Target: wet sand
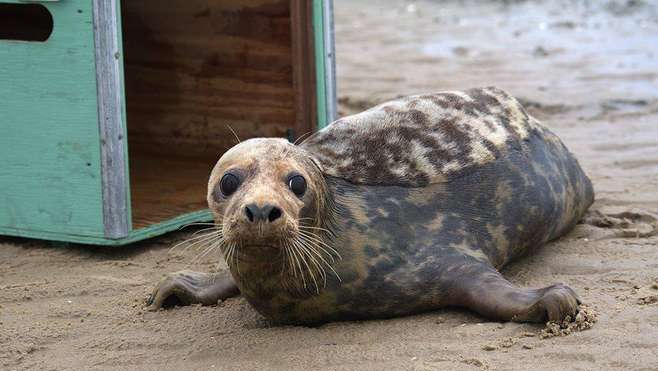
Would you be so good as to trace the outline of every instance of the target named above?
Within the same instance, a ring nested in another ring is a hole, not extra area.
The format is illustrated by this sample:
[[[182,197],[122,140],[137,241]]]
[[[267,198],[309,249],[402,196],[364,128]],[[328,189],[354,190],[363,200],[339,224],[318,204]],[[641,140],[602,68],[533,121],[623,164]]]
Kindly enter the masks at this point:
[[[55,247],[45,242],[7,238],[0,239],[0,370],[525,370],[654,370],[658,362],[658,239],[655,221],[658,213],[658,50],[654,39],[658,32],[658,8],[640,1],[594,2],[568,2],[470,1],[460,4],[450,1],[394,1],[336,0],[336,26],[340,111],[346,115],[399,95],[491,85],[502,87],[523,100],[530,111],[563,138],[592,179],[598,198],[585,222],[568,235],[504,269],[505,276],[520,286],[543,286],[560,281],[572,286],[598,315],[598,322],[589,330],[541,339],[542,325],[491,322],[469,312],[451,309],[399,319],[328,324],[317,328],[271,327],[241,299],[230,299],[216,307],[193,306],[151,313],[143,310],[143,300],[163,273],[186,268],[204,270],[227,269],[217,255],[194,259],[198,252],[169,252],[170,247],[190,236],[190,232],[180,232],[123,248]]]

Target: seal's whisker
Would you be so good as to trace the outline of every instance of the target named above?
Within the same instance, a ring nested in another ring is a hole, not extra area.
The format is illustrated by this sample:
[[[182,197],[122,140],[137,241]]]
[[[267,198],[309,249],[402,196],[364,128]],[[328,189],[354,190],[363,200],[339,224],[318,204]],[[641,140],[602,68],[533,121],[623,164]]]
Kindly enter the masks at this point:
[[[217,249],[221,252],[222,250],[222,246],[225,242],[225,241],[222,234],[221,236],[221,232],[217,237],[217,238],[211,241],[207,242],[205,249],[201,254],[201,256],[198,256],[199,259],[213,251]]]
[[[230,266],[229,260],[231,244],[226,244],[226,245],[222,250],[222,252],[225,262]]]
[[[293,243],[291,246],[292,248],[291,250],[294,261],[297,267],[298,268],[302,279],[303,285],[306,288],[307,285],[306,280],[304,273],[302,269],[297,245]]]
[[[240,260],[238,256],[239,252],[239,245],[236,243],[232,243],[233,248],[232,249],[231,259],[233,260],[237,271],[237,274],[240,275],[240,268],[239,266]]]
[[[300,252],[299,251],[299,247],[294,244],[293,245],[293,252],[294,260],[296,264],[296,268],[298,271],[300,276],[301,276],[304,288],[305,287],[307,287],[306,277],[303,270],[302,265],[302,261],[303,259]]]
[[[227,124],[226,125],[227,127],[231,132],[237,140],[239,142],[236,144],[240,144],[241,142],[240,138],[238,136],[231,126]]]
[[[307,231],[300,229],[298,232],[299,235],[303,235],[308,239],[314,242],[315,244],[320,245],[322,250],[327,252],[330,255],[335,255],[338,259],[342,259],[340,253],[334,248],[328,244],[319,236],[315,232]]]
[[[192,238],[188,239],[182,243],[189,243],[189,245],[188,245],[183,248],[183,252],[188,250],[193,247],[205,246],[204,245],[204,244],[215,239],[217,239],[221,238],[221,234],[217,232],[213,233],[211,233],[202,235]]]
[[[308,236],[304,236],[305,239],[320,251],[327,255],[327,256],[331,257],[331,259],[335,261],[337,257],[340,261],[341,258],[335,250],[329,250],[322,245],[322,244],[317,242],[317,241],[311,239],[310,240]]]
[[[194,250],[200,251],[199,250],[205,251],[209,246],[213,246],[219,243],[220,239],[221,238],[211,238],[213,239],[209,239],[202,241],[198,241],[194,244],[189,247],[187,247],[182,251],[186,251],[192,246],[194,246]]]
[[[201,253],[196,256],[192,261],[193,263],[199,260],[207,255],[211,252],[213,251],[219,246],[218,241],[205,248],[205,250]]]
[[[224,256],[225,260],[229,266],[235,264],[234,257],[236,247],[236,243],[228,243],[226,249],[225,248],[226,251]]]
[[[317,271],[322,281],[322,287],[326,287],[327,281],[327,277],[326,272],[321,263],[317,261],[317,259],[312,256],[309,251],[310,250],[305,250],[305,254],[308,256],[310,261],[316,268],[315,270]]]
[[[305,137],[312,134],[313,133],[312,131],[308,131],[297,138],[293,143],[294,145],[298,145]]]
[[[205,242],[214,238],[221,238],[221,233],[222,232],[218,231],[211,232],[192,237],[181,242],[175,245],[168,250],[171,252],[183,245],[190,244],[184,247],[183,252],[200,243]]]
[[[192,237],[196,237],[200,235],[204,235],[207,236],[212,234],[221,233],[222,231],[221,229],[215,228],[210,228],[206,229],[203,229],[199,231],[194,232],[191,237],[182,242],[188,241],[194,239]],[[207,231],[212,230],[209,232]]]
[[[217,231],[221,231],[221,229],[220,229],[215,226],[214,227],[204,228],[199,230],[192,233],[192,236],[195,236],[203,232],[210,231],[210,230]]]
[[[317,230],[328,233],[331,233],[328,229],[324,228],[311,226],[305,225],[300,224],[299,227],[301,229]]]
[[[193,226],[217,226],[221,225],[214,222],[194,222],[192,223],[186,224],[180,227],[179,229],[182,229]]]
[[[198,236],[209,236],[214,234],[217,235],[222,236],[223,232],[222,231],[217,229],[218,228],[210,228],[214,231],[204,230],[203,230],[192,233],[191,237],[186,240],[187,241],[191,241],[197,237]]]
[[[218,231],[214,231],[212,232],[204,233],[204,234],[196,236],[191,237],[180,242],[175,245],[171,248],[171,250],[175,249],[180,246],[193,241],[216,235]]]
[[[319,292],[319,288],[316,277],[307,260],[302,257],[301,261],[303,262],[306,267],[311,278],[316,288],[316,292],[320,293]],[[300,253],[301,253],[305,250],[301,249],[300,248]]]
[[[293,262],[291,254],[292,254],[291,250],[292,248],[289,243],[285,243],[284,246],[284,250],[286,255],[285,262],[286,263],[282,269],[285,271],[285,269],[289,269],[292,273],[293,277],[297,278],[297,270],[295,269],[294,262]]]
[[[319,237],[316,234],[305,231],[300,229],[298,232],[299,235],[304,236],[310,240],[311,240],[325,247],[335,254],[338,258],[338,259],[342,259],[342,258],[339,252],[334,248],[326,243]]]
[[[289,269],[289,264],[290,260],[289,255],[289,248],[287,244],[283,243],[282,246],[282,252],[284,256],[285,257],[281,260],[283,261],[281,269],[281,274],[284,275]]]
[[[298,236],[307,244],[309,244],[316,252],[325,254],[331,261],[333,264],[336,260],[333,254],[332,254],[314,241],[310,240],[306,237],[302,235]]]
[[[234,243],[232,249],[232,251],[231,258],[237,270],[238,274],[240,273],[239,267],[239,263],[238,250],[239,248],[237,243]]]
[[[229,267],[230,268],[232,264],[231,257],[233,249],[233,244],[229,244],[228,243],[223,251],[224,259],[227,264]]]
[[[319,261],[321,267],[326,280],[326,271],[325,267],[330,269],[336,276],[337,274],[332,265],[335,261],[334,257],[318,248],[319,247],[311,242],[305,241],[304,243],[307,245],[309,253],[313,254],[315,257],[314,259]]]
[[[324,277],[326,284],[326,273],[317,260],[311,253],[312,251],[316,256],[320,256],[313,248],[309,248],[309,246],[305,245],[304,241],[302,240],[298,240],[296,241],[300,246],[300,251],[310,259],[318,269],[320,271],[320,275]]]
[[[291,247],[289,243],[285,243],[284,246],[284,252],[286,256],[285,259],[283,267],[281,269],[281,274],[284,274],[288,271],[292,272],[292,274],[293,278],[297,278],[297,270],[295,267],[294,261],[293,261],[291,249],[293,249],[293,247]]]
[[[331,263],[326,260],[317,250],[313,249],[308,249],[318,256],[321,259],[325,266],[329,268],[334,274],[341,283],[343,281],[342,280],[339,275],[333,267],[332,265],[335,261],[332,255],[328,254],[325,250],[324,253],[328,255],[331,260]],[[303,241],[304,236],[300,236],[300,240],[301,238]]]
[[[322,240],[320,236],[318,234],[317,230],[319,230],[323,232],[325,231],[329,233],[330,233],[328,230],[324,229],[317,228],[301,225],[300,224],[298,230],[307,234],[309,234],[321,240]]]
[[[317,132],[313,132],[313,133],[302,140],[300,144],[313,138],[318,135],[319,135],[320,131],[315,131]]]
[[[223,253],[225,262],[226,262],[230,269],[232,263],[230,257],[231,259],[232,244],[228,244],[224,250]]]
[[[335,275],[338,279],[340,281],[342,281],[340,277],[333,267],[332,263],[335,263],[333,256],[329,254],[325,251],[325,254],[327,254],[331,260],[331,263],[327,261],[321,253],[313,249],[311,251],[315,253],[323,262]]]
[[[299,233],[298,236],[314,248],[314,251],[321,255],[324,254],[332,261],[330,262],[335,264],[336,258],[342,259],[339,253],[334,249],[319,239],[315,234]]]

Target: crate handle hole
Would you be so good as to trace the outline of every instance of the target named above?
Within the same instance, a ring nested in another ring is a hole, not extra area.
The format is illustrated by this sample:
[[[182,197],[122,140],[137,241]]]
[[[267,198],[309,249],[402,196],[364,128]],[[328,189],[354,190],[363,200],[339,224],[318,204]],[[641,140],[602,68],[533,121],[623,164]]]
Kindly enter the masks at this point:
[[[53,19],[49,10],[44,6],[40,4],[18,4],[0,3],[0,40],[10,40],[40,42],[45,42],[51,36],[53,29]]]

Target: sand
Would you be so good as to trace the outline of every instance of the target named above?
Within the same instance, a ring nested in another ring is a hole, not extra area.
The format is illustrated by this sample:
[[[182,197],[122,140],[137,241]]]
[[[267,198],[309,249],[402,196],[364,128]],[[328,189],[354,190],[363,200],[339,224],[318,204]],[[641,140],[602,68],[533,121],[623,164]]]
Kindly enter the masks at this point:
[[[399,95],[497,84],[525,101],[531,112],[564,139],[592,179],[598,196],[592,212],[573,232],[506,268],[503,274],[518,285],[538,287],[561,281],[573,287],[598,318],[590,329],[543,337],[544,325],[491,322],[469,312],[451,309],[399,319],[327,324],[318,328],[271,327],[239,297],[213,307],[195,306],[155,312],[144,311],[143,300],[164,273],[185,268],[202,270],[227,269],[216,255],[194,260],[196,253],[169,252],[169,248],[192,233],[180,232],[123,248],[64,247],[34,240],[0,238],[0,370],[525,370],[656,370],[658,363],[658,241],[655,224],[658,211],[658,63],[655,37],[658,33],[658,8],[641,1],[567,2],[474,1],[461,4],[450,1],[394,1],[336,0],[336,23],[340,112],[352,112]]]

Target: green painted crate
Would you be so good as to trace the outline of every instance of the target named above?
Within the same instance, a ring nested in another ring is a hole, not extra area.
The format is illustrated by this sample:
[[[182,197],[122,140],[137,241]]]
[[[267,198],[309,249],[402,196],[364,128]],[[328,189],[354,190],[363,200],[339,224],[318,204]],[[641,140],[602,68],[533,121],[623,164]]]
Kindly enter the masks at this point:
[[[294,138],[323,126],[335,117],[335,95],[331,0],[175,0],[164,2],[152,0],[127,1],[109,0],[0,0],[0,234],[80,243],[120,245],[158,235],[193,222],[211,219],[205,207],[205,184],[212,165],[234,142],[229,126],[242,138],[258,136],[285,136]]]

